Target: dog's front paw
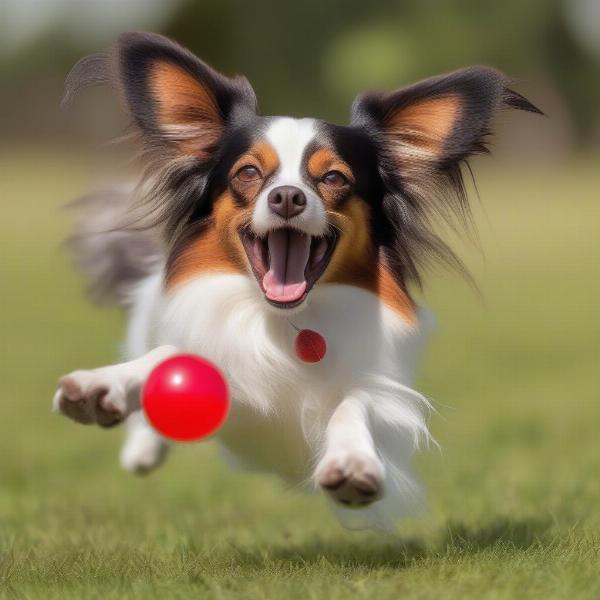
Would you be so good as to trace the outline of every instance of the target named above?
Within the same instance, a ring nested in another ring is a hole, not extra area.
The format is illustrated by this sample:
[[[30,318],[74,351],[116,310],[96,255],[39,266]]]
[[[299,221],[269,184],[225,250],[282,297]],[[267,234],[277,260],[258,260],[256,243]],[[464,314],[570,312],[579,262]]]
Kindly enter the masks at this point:
[[[319,485],[336,501],[348,506],[359,507],[366,506],[381,497],[383,489],[384,468],[379,460],[366,454],[357,452],[347,452],[342,454],[325,456],[317,468],[316,475]]]
[[[117,373],[109,371],[113,367],[108,367],[92,370],[81,370],[75,371],[61,378],[53,400],[53,410],[83,424],[97,424],[103,427],[110,427],[119,423],[124,419],[126,411],[126,394],[125,385]]]

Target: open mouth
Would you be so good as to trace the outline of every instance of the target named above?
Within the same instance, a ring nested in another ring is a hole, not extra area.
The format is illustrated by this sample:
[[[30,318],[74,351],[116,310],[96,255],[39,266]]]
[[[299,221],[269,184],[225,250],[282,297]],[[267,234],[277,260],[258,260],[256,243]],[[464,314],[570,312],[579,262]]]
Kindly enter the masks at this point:
[[[272,304],[280,308],[291,308],[300,305],[326,268],[331,258],[337,239],[333,233],[319,238],[291,228],[280,228],[270,232],[264,237],[258,237],[247,229],[241,229],[240,236],[254,274],[267,300]]]

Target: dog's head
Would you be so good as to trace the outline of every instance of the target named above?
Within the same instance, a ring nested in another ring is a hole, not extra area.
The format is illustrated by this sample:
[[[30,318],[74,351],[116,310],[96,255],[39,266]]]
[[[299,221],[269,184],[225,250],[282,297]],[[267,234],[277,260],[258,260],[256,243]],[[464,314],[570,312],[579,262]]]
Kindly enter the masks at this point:
[[[257,116],[255,95],[247,79],[224,77],[176,43],[154,34],[130,33],[121,36],[108,62],[93,56],[78,63],[69,79],[71,89],[98,77],[98,65],[118,89],[143,138],[150,157],[145,188],[163,222],[168,247],[167,282],[171,287],[208,272],[238,272],[256,279],[256,285],[269,303],[283,310],[303,304],[316,282],[353,284],[386,296],[393,305],[393,296],[406,290],[407,281],[418,279],[420,263],[431,253],[446,254],[446,249],[430,228],[431,211],[465,210],[460,164],[472,154],[483,151],[494,111],[506,107],[537,111],[525,98],[507,88],[505,76],[493,69],[474,66],[389,93],[367,93],[353,102],[351,123],[343,127],[318,120]]]

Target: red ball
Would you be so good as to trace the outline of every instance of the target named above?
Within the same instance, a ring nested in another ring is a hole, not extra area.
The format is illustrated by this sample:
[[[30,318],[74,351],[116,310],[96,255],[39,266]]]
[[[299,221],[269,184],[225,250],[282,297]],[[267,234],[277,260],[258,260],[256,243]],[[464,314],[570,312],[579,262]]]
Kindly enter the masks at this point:
[[[327,349],[325,339],[318,333],[309,329],[302,329],[299,332],[295,340],[295,351],[298,357],[303,361],[309,363],[315,363],[321,361],[325,356]]]
[[[230,404],[227,384],[221,372],[210,362],[197,356],[189,354],[181,354],[170,358],[161,363],[152,371],[143,388],[142,395],[142,405],[147,418],[154,428],[164,436],[179,441],[191,441],[206,437],[215,432],[224,422],[227,416]]]

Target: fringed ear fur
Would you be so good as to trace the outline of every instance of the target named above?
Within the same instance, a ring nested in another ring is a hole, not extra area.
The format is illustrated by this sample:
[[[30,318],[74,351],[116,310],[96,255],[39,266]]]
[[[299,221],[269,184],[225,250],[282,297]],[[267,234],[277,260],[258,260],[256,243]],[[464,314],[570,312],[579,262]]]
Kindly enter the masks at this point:
[[[169,146],[178,153],[195,158],[201,162],[208,161],[213,155],[227,125],[233,121],[255,113],[256,100],[252,87],[244,77],[229,78],[220,74],[183,47],[157,34],[132,32],[122,34],[110,52],[86,57],[77,63],[68,75],[63,104],[68,104],[79,89],[92,84],[107,82],[115,87],[146,141],[153,146]]]
[[[498,109],[513,108],[536,113],[542,113],[521,95],[509,88],[507,78],[495,69],[484,67],[470,67],[445,75],[425,80],[411,86],[387,93],[370,92],[357,98],[352,106],[352,126],[368,131],[377,144],[379,169],[385,190],[382,206],[385,228],[383,244],[383,257],[401,282],[412,280],[420,284],[420,267],[431,255],[459,267],[459,262],[444,242],[432,231],[431,218],[436,213],[446,218],[457,213],[464,217],[468,212],[461,167],[474,154],[486,152],[491,120]]]

